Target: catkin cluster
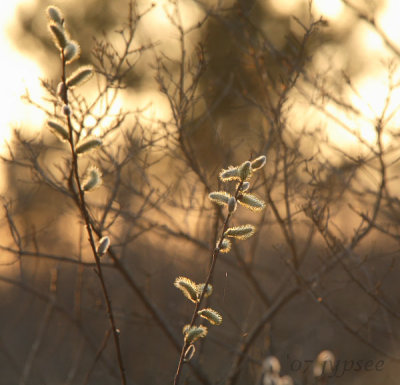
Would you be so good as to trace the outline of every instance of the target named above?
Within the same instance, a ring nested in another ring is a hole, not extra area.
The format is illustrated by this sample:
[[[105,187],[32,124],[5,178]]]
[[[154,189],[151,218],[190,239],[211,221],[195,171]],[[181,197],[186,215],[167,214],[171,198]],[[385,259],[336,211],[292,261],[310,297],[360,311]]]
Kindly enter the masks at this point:
[[[57,87],[57,96],[60,100],[62,114],[55,119],[49,119],[46,124],[60,140],[68,142],[77,156],[97,148],[101,146],[102,142],[99,138],[88,136],[90,137],[83,138],[74,127],[75,123],[68,98],[68,91],[81,85],[88,81],[93,75],[94,71],[92,66],[88,65],[79,67],[67,77],[67,72],[68,66],[80,57],[80,48],[79,43],[71,39],[62,13],[56,6],[50,6],[47,8],[48,24],[49,29],[55,45],[60,53],[60,57],[62,64],[62,73],[61,80]],[[82,185],[83,191],[91,191],[100,186],[102,182],[101,173],[97,167],[90,166]]]
[[[211,284],[207,284],[206,288],[204,283],[198,284],[186,277],[176,277],[174,284],[183,293],[186,298],[195,303],[199,303],[202,296],[207,297],[212,294],[213,289]],[[185,355],[185,361],[189,361],[192,357],[195,351],[194,342],[201,338],[206,337],[208,330],[206,326],[202,325],[197,326],[188,324],[183,327],[184,340],[187,347]],[[207,320],[211,325],[221,325],[222,321],[222,316],[215,310],[211,308],[205,308],[198,311],[197,315]]]
[[[209,193],[209,199],[215,203],[220,205],[227,206],[229,218],[236,211],[237,203],[252,211],[262,211],[265,207],[265,202],[254,194],[248,192],[250,188],[250,179],[254,171],[261,169],[266,164],[266,156],[261,156],[252,161],[247,161],[238,166],[221,170],[219,177],[222,182],[237,181],[236,187],[234,196],[226,191],[218,191]],[[249,223],[241,226],[227,228],[224,232],[222,236],[218,241],[216,246],[220,252],[225,253],[229,252],[231,248],[231,239],[234,238],[241,240],[247,239],[253,235],[255,231],[255,227]]]
[[[93,76],[93,67],[89,65],[78,67],[71,75],[67,76],[67,70],[68,66],[80,57],[80,47],[78,42],[70,39],[70,35],[66,27],[65,19],[60,9],[54,6],[47,7],[47,14],[49,22],[48,26],[55,45],[59,51],[62,65],[62,73],[61,80],[57,87],[57,97],[61,100],[62,112],[63,117],[56,119],[49,119],[46,124],[60,140],[69,143],[71,148],[73,157],[77,157],[101,146],[102,143],[101,139],[91,136],[82,139],[81,130],[76,130],[74,126],[76,123],[72,115],[68,95],[68,91],[83,84]],[[81,185],[82,191],[87,192],[92,191],[102,184],[102,174],[96,166],[91,165],[88,169]],[[107,253],[110,243],[110,239],[106,236],[100,239],[96,250],[99,257]]]
[[[213,202],[220,205],[226,206],[228,211],[225,221],[224,228],[222,235],[218,241],[213,254],[214,260],[218,256],[219,252],[226,253],[231,249],[231,239],[234,238],[241,240],[247,239],[253,235],[255,231],[255,227],[249,224],[233,227],[228,227],[229,220],[236,210],[238,203],[243,206],[253,211],[259,211],[265,209],[265,203],[255,195],[248,192],[250,187],[250,179],[253,172],[262,168],[266,162],[266,156],[261,156],[252,161],[247,161],[238,166],[221,170],[219,177],[222,182],[237,181],[235,193],[232,195],[226,191],[217,191],[209,194],[209,199]],[[196,304],[197,310],[203,297],[207,297],[212,294],[212,288],[211,284],[198,284],[186,277],[177,277],[174,284],[184,295],[188,299]],[[195,351],[193,343],[197,340],[206,336],[208,331],[207,327],[203,325],[197,326],[193,324],[185,325],[183,329],[184,339],[186,348],[185,353],[185,362],[191,359]],[[215,310],[208,307],[197,311],[196,317],[194,319],[198,316],[205,319],[212,325],[221,325],[222,321],[222,316]],[[212,272],[210,270],[208,281],[210,279]]]

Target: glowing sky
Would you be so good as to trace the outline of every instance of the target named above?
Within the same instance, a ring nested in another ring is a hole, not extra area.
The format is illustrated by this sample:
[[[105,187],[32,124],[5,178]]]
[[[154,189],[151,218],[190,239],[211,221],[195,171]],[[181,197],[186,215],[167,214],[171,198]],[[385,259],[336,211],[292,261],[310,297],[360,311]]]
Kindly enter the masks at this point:
[[[0,73],[1,79],[0,96],[1,104],[0,125],[0,152],[4,145],[4,140],[10,139],[9,138],[12,127],[22,127],[23,122],[30,121],[34,119],[42,119],[41,114],[31,107],[25,105],[21,100],[21,96],[28,87],[33,97],[40,96],[40,91],[38,77],[42,76],[38,65],[31,60],[17,52],[10,41],[7,35],[7,31],[10,27],[15,17],[16,8],[23,3],[28,5],[32,1],[22,0],[15,0],[11,1],[5,1],[0,3],[0,52],[2,52],[2,59],[0,62]]]
[[[7,36],[7,30],[12,25],[17,7],[22,5],[27,6],[36,0],[13,0],[0,2],[0,52],[2,52],[2,59],[0,63],[1,84],[0,91],[1,108],[0,121],[0,151],[3,151],[4,141],[10,138],[11,127],[23,127],[24,122],[38,122],[36,127],[40,127],[43,116],[32,107],[25,105],[20,98],[27,88],[34,99],[40,101],[41,95],[38,78],[42,76],[39,66],[28,58],[17,52]],[[371,72],[358,79],[359,90],[370,104],[377,106],[377,110],[385,97],[386,90],[378,83],[386,77],[384,71],[377,71],[374,67],[374,63],[371,62]],[[386,0],[379,10],[376,20],[393,42],[400,41],[400,28],[397,20],[400,9],[399,0]],[[362,45],[367,55],[379,58],[385,48],[381,38],[365,23],[359,23],[353,33],[356,44]],[[341,22],[345,8],[340,0],[314,0],[314,11],[318,14],[322,15],[334,22]],[[290,14],[296,11],[298,4],[305,0],[268,0],[278,13]],[[338,141],[345,141],[345,135],[338,134],[333,140]],[[365,137],[371,136],[372,141],[374,136],[365,128]],[[396,98],[394,104],[400,104],[400,98]],[[367,106],[364,113],[370,113]],[[360,101],[354,100],[355,105]],[[362,109],[362,105],[357,106]]]

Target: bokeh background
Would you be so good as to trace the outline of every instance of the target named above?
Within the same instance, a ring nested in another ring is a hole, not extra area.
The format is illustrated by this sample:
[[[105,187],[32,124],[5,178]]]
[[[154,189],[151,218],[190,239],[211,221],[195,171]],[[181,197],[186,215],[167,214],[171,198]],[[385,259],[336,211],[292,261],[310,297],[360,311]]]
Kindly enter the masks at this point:
[[[268,159],[266,169],[254,176],[253,190],[268,203],[264,214],[239,211],[235,224],[254,223],[258,229],[255,240],[238,243],[231,253],[220,258],[214,278],[215,291],[209,303],[224,315],[224,326],[211,328],[206,340],[198,348],[192,364],[208,377],[206,381],[185,367],[183,383],[229,384],[234,364],[249,335],[261,322],[260,331],[243,355],[237,384],[259,384],[262,379],[262,361],[271,354],[280,358],[282,375],[290,375],[296,384],[396,384],[400,363],[398,259],[399,225],[398,179],[399,74],[400,30],[397,18],[400,7],[396,0],[344,2],[340,0],[240,1],[137,1],[135,25],[134,53],[111,78],[116,67],[107,55],[111,46],[123,52],[124,44],[118,31],[127,26],[128,4],[127,0],[53,1],[64,13],[70,33],[82,45],[81,64],[94,63],[99,76],[80,91],[90,101],[105,87],[104,97],[89,111],[78,95],[74,101],[81,134],[102,136],[105,148],[82,160],[82,171],[94,162],[102,171],[105,184],[92,195],[88,206],[101,233],[110,235],[115,252],[131,281],[106,256],[103,262],[119,328],[129,384],[171,384],[178,357],[175,341],[181,342],[181,329],[191,316],[192,306],[172,285],[177,276],[185,275],[198,282],[204,280],[223,211],[217,210],[206,200],[209,191],[223,188],[217,177],[220,169],[266,153]],[[60,60],[48,32],[45,10],[50,2],[34,0],[5,3],[1,13],[2,84],[1,91],[2,194],[0,274],[0,384],[119,384],[118,371],[99,284],[81,218],[68,191],[68,148],[45,127],[47,117],[59,114],[54,91],[60,77]],[[342,362],[373,361],[374,370],[348,370],[344,375],[315,379],[305,364],[327,348],[335,354],[339,370]],[[186,86],[195,80],[196,89],[181,97],[178,86],[182,67]],[[186,38],[183,67],[178,26],[194,29]],[[282,301],[271,317],[260,321]],[[379,361],[385,362],[381,371],[374,368]]]

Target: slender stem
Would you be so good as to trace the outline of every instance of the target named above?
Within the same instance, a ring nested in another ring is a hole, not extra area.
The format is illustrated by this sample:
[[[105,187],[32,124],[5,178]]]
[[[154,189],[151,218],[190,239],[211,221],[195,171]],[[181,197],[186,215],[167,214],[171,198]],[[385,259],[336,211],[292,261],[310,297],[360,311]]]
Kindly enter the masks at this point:
[[[211,258],[211,263],[207,277],[204,286],[203,290],[195,306],[190,324],[190,327],[192,327],[196,321],[198,317],[198,313],[208,285],[211,282],[217,259],[219,255],[221,246],[222,246],[223,236],[227,229],[229,224],[230,219],[233,213],[229,211],[224,222],[221,234],[219,241],[217,245],[213,250]],[[178,365],[174,379],[174,385],[178,385],[184,362],[185,353],[188,347],[188,343],[184,340],[181,351],[179,360]],[[243,183],[242,180],[237,187],[234,197],[237,199],[239,193]]]
[[[108,318],[111,326],[120,373],[122,385],[127,385],[125,370],[121,350],[119,338],[119,330],[116,326],[115,320],[112,308],[111,300],[106,286],[103,272],[99,256],[97,252],[96,245],[90,221],[90,216],[87,207],[84,192],[80,180],[78,168],[78,156],[75,149],[73,126],[72,125],[70,114],[67,114],[66,116],[69,133],[69,142],[72,156],[71,185],[72,192],[74,192],[72,181],[74,178],[78,192],[75,192],[76,201],[84,221],[88,236],[88,240],[90,244],[97,268],[96,272],[99,278],[106,305]],[[61,52],[62,64],[62,81],[64,90],[62,98],[66,106],[69,106],[66,78],[64,51]]]

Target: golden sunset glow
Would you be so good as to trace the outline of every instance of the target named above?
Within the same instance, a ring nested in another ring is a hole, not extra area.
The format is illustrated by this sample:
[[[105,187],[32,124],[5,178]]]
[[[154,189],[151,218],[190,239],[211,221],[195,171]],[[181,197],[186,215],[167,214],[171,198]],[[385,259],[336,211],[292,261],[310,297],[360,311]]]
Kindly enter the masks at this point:
[[[24,5],[28,6],[32,1],[17,0],[10,2],[2,2],[0,6],[0,48],[3,59],[0,64],[1,84],[0,93],[1,107],[2,113],[0,116],[0,151],[3,152],[5,143],[10,137],[12,128],[24,128],[24,124],[34,122],[40,123],[43,119],[43,115],[37,110],[30,106],[28,106],[20,99],[27,89],[30,94],[35,100],[40,99],[42,93],[39,82],[39,79],[42,75],[39,65],[30,59],[19,53],[9,40],[8,31],[11,29],[17,7]]]
[[[17,7],[30,5],[35,0],[17,0],[10,2],[3,2],[0,6],[0,48],[7,60],[1,60],[1,103],[3,112],[0,117],[0,151],[5,152],[4,142],[10,139],[12,127],[22,128],[26,125],[40,129],[44,118],[43,114],[32,106],[28,106],[20,98],[28,88],[33,100],[40,101],[43,95],[38,79],[43,75],[38,64],[31,59],[19,53],[10,41],[7,32],[12,26]],[[370,61],[368,71],[361,74],[356,80],[358,87],[359,96],[352,95],[351,99],[355,106],[367,117],[373,120],[382,109],[388,89],[386,84],[387,72],[376,69],[378,57],[387,56],[388,51],[381,37],[366,22],[361,22],[355,25],[350,42],[356,48]],[[157,1],[153,12],[148,15],[148,22],[141,33],[147,35],[151,29],[152,37],[172,40],[176,39],[176,33],[171,25],[167,15],[169,10],[167,1]],[[391,41],[399,41],[400,37],[396,12],[398,4],[397,0],[387,0],[378,10],[377,22]],[[316,16],[322,16],[334,23],[336,19],[341,18],[347,9],[340,0],[315,0],[312,7]],[[154,99],[154,92],[149,92],[139,98],[144,105],[152,105],[148,112],[153,118],[163,116],[162,110],[166,107],[159,98]],[[277,13],[285,14],[296,13],[303,0],[279,1],[275,0],[269,1]],[[347,134],[340,135],[341,129],[329,122],[328,135],[337,145],[354,145],[354,140],[350,140]],[[202,11],[198,8],[185,4],[181,9],[182,17],[188,26],[201,17]],[[370,143],[376,139],[372,124],[365,123],[359,129],[364,139]],[[395,94],[392,102],[393,106],[400,101],[399,97]],[[400,118],[395,116],[392,122],[398,119],[400,123]],[[156,103],[162,105],[158,110]],[[338,111],[330,111],[336,115]],[[122,107],[122,101],[117,108]]]
[[[314,0],[313,6],[315,11],[325,17],[331,19],[335,19],[339,17],[342,13],[344,10],[344,6],[341,1],[342,0]]]
[[[343,384],[382,385],[386,379],[400,377],[400,352],[398,322],[400,205],[400,29],[398,20],[399,0],[6,0],[0,3],[0,112],[0,384],[37,385],[109,384],[124,385],[250,384]]]

